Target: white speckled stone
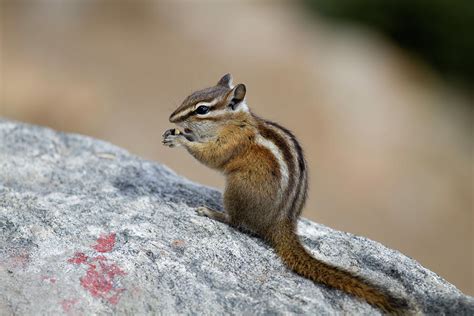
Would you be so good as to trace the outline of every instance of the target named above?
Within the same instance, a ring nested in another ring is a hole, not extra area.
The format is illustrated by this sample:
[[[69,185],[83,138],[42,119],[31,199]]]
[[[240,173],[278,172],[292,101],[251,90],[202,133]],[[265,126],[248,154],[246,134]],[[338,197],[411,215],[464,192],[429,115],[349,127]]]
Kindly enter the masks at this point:
[[[182,179],[164,166],[134,156],[110,144],[83,136],[66,134],[39,127],[4,120],[0,120],[0,315],[105,314],[246,314],[286,314],[331,315],[343,313],[373,315],[379,312],[362,301],[340,292],[299,277],[285,268],[273,251],[259,239],[235,230],[225,225],[196,215],[193,208],[202,205],[220,208],[220,192]],[[474,299],[463,294],[453,286],[415,261],[374,241],[334,230],[303,219],[299,227],[302,240],[316,257],[358,273],[404,297],[426,314],[474,315]]]

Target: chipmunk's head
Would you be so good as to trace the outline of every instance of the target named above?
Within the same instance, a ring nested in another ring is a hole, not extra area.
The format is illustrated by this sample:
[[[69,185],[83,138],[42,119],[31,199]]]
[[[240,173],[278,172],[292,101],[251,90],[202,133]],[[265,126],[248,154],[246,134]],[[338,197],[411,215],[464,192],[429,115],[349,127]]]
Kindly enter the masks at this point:
[[[197,140],[204,140],[212,137],[216,135],[219,128],[249,113],[248,105],[245,102],[246,88],[244,84],[239,84],[232,87],[232,76],[226,73],[218,82],[215,86],[197,91],[188,96],[177,109],[173,112],[169,118],[170,122],[174,123],[184,128],[184,133]]]

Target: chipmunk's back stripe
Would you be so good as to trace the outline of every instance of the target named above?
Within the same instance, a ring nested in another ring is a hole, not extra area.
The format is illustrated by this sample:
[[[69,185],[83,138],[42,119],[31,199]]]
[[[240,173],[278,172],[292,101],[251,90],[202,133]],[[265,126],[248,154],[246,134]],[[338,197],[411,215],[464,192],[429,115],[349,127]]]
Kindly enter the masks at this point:
[[[279,148],[270,140],[258,134],[255,139],[258,144],[263,147],[267,149],[276,160],[275,162],[278,167],[277,173],[279,177],[282,190],[287,189],[289,182],[289,173],[288,166],[285,162],[283,154]],[[285,197],[280,194],[279,198],[281,200]],[[281,193],[281,190],[278,191]]]
[[[294,164],[294,169],[291,175],[294,179],[295,186],[289,187],[286,193],[286,197],[285,202],[281,204],[280,208],[282,213],[285,217],[289,216],[293,216],[293,214],[297,212],[294,211],[294,202],[298,195],[300,191],[301,183],[301,175],[299,170],[297,166],[297,154],[292,141],[290,137],[281,129],[277,126],[270,124],[268,125],[285,139],[287,145],[290,149],[292,156],[292,161]]]
[[[306,168],[303,151],[302,148],[293,133],[289,130],[275,122],[268,121],[269,124],[281,130],[290,137],[295,147],[295,149],[297,153],[298,160],[298,164],[300,169],[300,171],[304,171]]]
[[[294,216],[298,216],[301,212],[301,210],[304,205],[306,199],[307,189],[307,172],[304,157],[303,151],[300,145],[296,139],[292,132],[278,124],[270,121],[267,121],[268,124],[277,129],[286,135],[287,139],[291,144],[292,154],[294,160],[298,165],[299,170],[295,170],[293,176],[299,180],[294,180],[297,184],[294,191],[289,193],[288,198],[289,198],[288,203],[285,208],[289,212]]]
[[[301,181],[300,189],[292,207],[293,213],[291,214],[295,219],[300,215],[301,215],[302,210],[306,201],[308,188],[308,174],[306,170],[301,177],[300,181]]]
[[[298,183],[295,176],[296,166],[293,158],[294,154],[293,154],[291,149],[288,145],[288,141],[277,131],[262,120],[258,126],[258,130],[261,136],[267,139],[275,144],[283,154],[283,161],[281,161],[282,164],[286,164],[288,172],[288,179],[287,186],[282,188],[284,191],[284,199],[281,201],[280,206],[286,208],[285,206],[288,205],[288,199]],[[286,210],[282,211],[285,213]]]

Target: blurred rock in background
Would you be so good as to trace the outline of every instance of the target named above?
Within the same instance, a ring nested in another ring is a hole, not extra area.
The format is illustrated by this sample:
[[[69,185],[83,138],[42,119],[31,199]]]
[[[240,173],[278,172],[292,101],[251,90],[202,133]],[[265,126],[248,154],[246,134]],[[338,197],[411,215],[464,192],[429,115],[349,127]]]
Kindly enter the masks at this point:
[[[179,149],[171,150],[161,146],[161,133],[170,126],[168,116],[189,92],[214,84],[225,71],[233,73],[235,81],[247,83],[249,105],[261,116],[277,121],[294,131],[303,144],[311,170],[310,199],[303,216],[334,228],[366,236],[403,252],[439,274],[468,294],[473,295],[473,246],[472,89],[472,57],[466,67],[441,65],[419,50],[405,50],[406,45],[381,27],[373,29],[322,17],[329,14],[326,1],[317,1],[310,6],[287,2],[236,2],[219,4],[214,2],[109,1],[0,1],[0,116],[47,126],[64,131],[81,133],[110,141],[138,155],[162,162],[183,175],[202,183],[222,188],[223,177],[198,164],[190,155]],[[467,53],[455,46],[449,53],[455,59]],[[407,26],[408,31],[418,22],[415,17]]]

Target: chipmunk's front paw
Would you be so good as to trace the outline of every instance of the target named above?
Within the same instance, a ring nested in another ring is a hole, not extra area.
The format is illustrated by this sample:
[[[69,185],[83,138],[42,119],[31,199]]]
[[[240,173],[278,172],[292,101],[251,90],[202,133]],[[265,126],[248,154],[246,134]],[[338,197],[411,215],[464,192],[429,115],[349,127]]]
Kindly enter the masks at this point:
[[[162,141],[163,145],[170,147],[175,147],[181,145],[185,138],[181,132],[177,129],[172,128],[174,129],[169,129],[162,135],[163,139]]]

